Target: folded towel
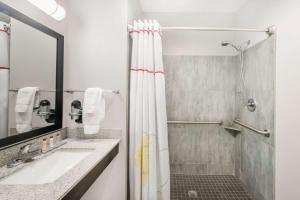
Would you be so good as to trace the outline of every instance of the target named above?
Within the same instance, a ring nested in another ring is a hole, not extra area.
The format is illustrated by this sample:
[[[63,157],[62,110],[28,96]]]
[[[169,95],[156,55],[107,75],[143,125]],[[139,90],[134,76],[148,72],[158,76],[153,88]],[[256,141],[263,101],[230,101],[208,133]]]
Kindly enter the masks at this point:
[[[83,119],[84,133],[87,134],[95,134],[99,132],[100,126],[101,121],[104,119],[105,115],[105,100],[103,94],[103,90],[99,88],[88,88],[85,92],[84,98],[83,109]]]
[[[32,115],[35,102],[38,98],[36,97],[39,89],[38,87],[24,87],[26,88],[19,89],[17,96],[15,109],[16,115],[16,128],[18,133],[20,133],[28,131],[32,129]]]
[[[34,101],[34,99],[39,88],[35,87],[26,87],[18,90],[17,98],[16,101],[15,112],[19,113],[26,112],[29,108],[31,105],[33,99]]]
[[[96,106],[99,96],[103,95],[102,94],[102,90],[98,88],[88,88],[85,92],[84,101],[85,109],[85,113],[90,113],[88,114],[95,113],[96,111]]]

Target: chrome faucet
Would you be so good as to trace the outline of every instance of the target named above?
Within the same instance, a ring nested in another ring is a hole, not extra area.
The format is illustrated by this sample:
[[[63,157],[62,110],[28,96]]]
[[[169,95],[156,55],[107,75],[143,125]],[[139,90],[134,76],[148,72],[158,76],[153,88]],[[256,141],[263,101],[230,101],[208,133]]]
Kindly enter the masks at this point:
[[[33,143],[29,143],[31,144],[27,144],[21,147],[16,157],[10,161],[7,165],[8,168],[11,168],[16,166],[22,163],[28,162],[32,161],[34,157],[40,155],[42,152],[42,150],[37,148],[33,148]]]
[[[33,144],[31,143],[26,145],[25,145],[21,147],[18,153],[18,155],[21,155],[28,154],[30,149],[31,148]]]
[[[18,157],[16,158],[22,159],[24,163],[25,162],[32,160],[32,158],[36,156],[41,154],[42,152],[42,150],[38,148],[34,148],[33,146],[35,145],[32,143],[29,144],[25,145],[21,147],[18,153]]]

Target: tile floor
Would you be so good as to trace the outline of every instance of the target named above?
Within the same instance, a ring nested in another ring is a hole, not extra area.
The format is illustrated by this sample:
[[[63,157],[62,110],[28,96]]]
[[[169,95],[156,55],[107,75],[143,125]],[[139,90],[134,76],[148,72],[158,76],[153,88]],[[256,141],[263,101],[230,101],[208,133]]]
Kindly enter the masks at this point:
[[[249,195],[244,189],[242,184],[239,179],[233,176],[227,175],[195,175],[175,174],[171,174],[171,200],[252,200]]]

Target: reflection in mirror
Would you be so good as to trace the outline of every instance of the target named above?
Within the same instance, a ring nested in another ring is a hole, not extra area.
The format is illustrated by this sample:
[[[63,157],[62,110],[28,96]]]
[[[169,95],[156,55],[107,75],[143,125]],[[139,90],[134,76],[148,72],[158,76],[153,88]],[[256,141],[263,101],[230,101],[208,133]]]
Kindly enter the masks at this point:
[[[0,138],[4,138],[10,136],[30,131],[31,130],[49,126],[54,124],[55,104],[56,72],[56,49],[57,42],[56,38],[50,36],[32,27],[6,15],[0,13],[0,117]]]

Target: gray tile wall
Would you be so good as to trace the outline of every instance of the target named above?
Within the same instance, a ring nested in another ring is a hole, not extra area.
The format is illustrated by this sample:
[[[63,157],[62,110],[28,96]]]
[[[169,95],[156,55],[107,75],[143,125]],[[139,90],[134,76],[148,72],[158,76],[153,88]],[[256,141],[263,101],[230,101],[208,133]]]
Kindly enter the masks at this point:
[[[236,159],[237,163],[236,168],[236,174],[246,186],[249,192],[253,195],[256,200],[274,200],[274,138],[275,134],[274,127],[274,112],[275,90],[275,51],[276,49],[275,44],[276,38],[273,36],[264,41],[247,50],[244,54],[244,70],[246,90],[245,93],[246,101],[249,97],[253,97],[258,102],[257,110],[254,112],[249,112],[245,106],[245,102],[241,102],[241,93],[236,93],[236,116],[242,121],[262,130],[267,129],[271,129],[271,137],[267,138],[257,134],[244,128],[242,130],[242,134],[236,139]]]
[[[238,59],[234,57],[202,56],[173,56],[165,55],[164,60],[166,83],[167,110],[168,120],[215,121],[224,121],[224,123],[232,123],[235,113],[235,93]],[[169,140],[171,171],[177,173],[200,174],[229,174],[233,175],[235,172],[235,138],[218,125],[173,125],[169,124]]]

